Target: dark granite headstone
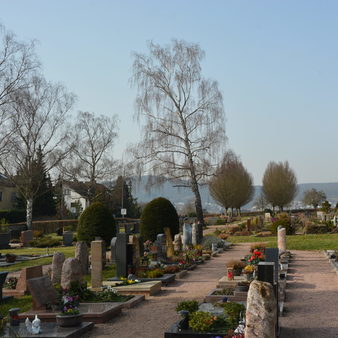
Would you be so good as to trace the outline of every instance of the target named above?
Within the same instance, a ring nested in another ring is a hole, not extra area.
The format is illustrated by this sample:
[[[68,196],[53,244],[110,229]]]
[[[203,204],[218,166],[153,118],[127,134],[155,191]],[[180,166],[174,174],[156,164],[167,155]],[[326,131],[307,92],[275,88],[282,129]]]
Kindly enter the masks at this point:
[[[266,248],[265,251],[265,261],[268,262],[273,262],[274,264],[274,282],[276,283],[278,280],[279,262],[279,252],[278,248]]]
[[[128,274],[128,266],[127,255],[128,239],[128,235],[124,233],[118,233],[116,239],[115,246],[116,250],[115,250],[116,272],[116,277],[124,277],[126,278]]]
[[[259,262],[258,267],[258,274],[257,279],[260,281],[267,282],[271,284],[273,287],[274,283],[274,263],[272,262]]]
[[[159,260],[164,259],[166,259],[166,239],[165,234],[158,234],[157,237],[156,241],[157,251],[157,256]]]
[[[5,283],[7,276],[8,272],[6,271],[2,272],[0,272],[0,302],[1,304],[3,300],[10,298],[13,298],[8,296],[4,297],[3,296],[3,291],[2,291],[4,283]]]
[[[45,276],[31,279],[27,280],[27,286],[29,291],[32,296],[33,300],[33,305],[32,310],[46,310],[52,305],[57,303],[57,294],[55,289],[49,277],[46,274]]]
[[[70,231],[64,231],[63,234],[63,245],[66,246],[72,246],[73,242],[73,233]]]
[[[7,233],[0,233],[0,249],[6,249],[10,247],[9,244],[10,238],[10,234],[9,232]]]

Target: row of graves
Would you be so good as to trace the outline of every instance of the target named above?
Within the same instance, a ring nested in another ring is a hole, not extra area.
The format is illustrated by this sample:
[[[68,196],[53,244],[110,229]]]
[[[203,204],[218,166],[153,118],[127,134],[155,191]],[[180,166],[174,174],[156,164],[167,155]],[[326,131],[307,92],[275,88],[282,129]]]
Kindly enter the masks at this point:
[[[71,337],[80,336],[93,327],[95,323],[103,323],[120,314],[123,309],[130,308],[143,301],[145,297],[159,293],[163,285],[169,284],[177,278],[181,278],[191,270],[228,248],[231,244],[224,241],[222,248],[214,246],[206,250],[200,245],[193,245],[197,237],[194,233],[194,226],[186,224],[183,228],[183,235],[177,234],[173,240],[169,229],[165,229],[165,234],[158,234],[155,242],[143,242],[139,235],[135,234],[135,228],[126,229],[111,240],[111,252],[107,255],[105,242],[99,239],[91,242],[90,256],[86,242],[76,242],[75,257],[65,258],[64,253],[54,252],[51,270],[49,275],[43,275],[42,266],[29,267],[21,270],[20,276],[15,286],[11,290],[4,289],[4,297],[20,297],[28,292],[32,297],[32,309],[26,312],[20,312],[20,308],[14,308],[9,311],[9,324],[4,328],[3,337],[17,336],[30,338],[32,334],[37,334],[41,337]],[[103,280],[104,269],[115,263],[115,276]],[[6,278],[7,272],[0,274],[1,289]],[[85,282],[90,278],[90,288]]]
[[[209,338],[213,337],[238,338],[251,338],[255,337],[266,338],[274,338],[279,336],[279,318],[283,313],[288,266],[292,256],[286,249],[286,231],[282,227],[278,231],[278,248],[266,248],[263,243],[251,246],[251,252],[239,261],[228,262],[226,269],[226,275],[219,280],[215,289],[210,290],[201,304],[194,300],[179,303],[176,309],[182,318],[179,322],[173,324],[165,334],[165,338]]]

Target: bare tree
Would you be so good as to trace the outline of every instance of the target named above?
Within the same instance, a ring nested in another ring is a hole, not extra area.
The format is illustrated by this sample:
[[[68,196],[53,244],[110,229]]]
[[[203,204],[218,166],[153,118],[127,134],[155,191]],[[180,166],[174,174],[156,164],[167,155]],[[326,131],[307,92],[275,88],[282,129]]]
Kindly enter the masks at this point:
[[[240,159],[231,151],[227,151],[223,159],[223,160],[210,183],[209,188],[211,195],[218,203],[224,207],[226,211],[230,208],[235,209],[239,212],[242,206],[246,204],[252,199],[254,192],[253,181],[252,177],[244,167]]]
[[[311,205],[315,208],[313,209],[317,209],[318,205],[320,205],[320,203],[326,200],[326,195],[323,191],[319,191],[313,188],[304,192],[303,199],[303,203],[306,205]]]
[[[107,179],[116,172],[117,165],[113,158],[111,151],[117,136],[117,116],[110,117],[106,116],[96,116],[92,113],[79,111],[77,119],[73,128],[73,132],[70,139],[70,145],[75,144],[71,155],[61,167],[66,176],[76,180],[81,179],[88,180],[90,184],[88,193],[89,201],[92,201],[95,196],[95,187],[98,180]]]
[[[204,53],[198,45],[181,41],[173,40],[171,45],[163,47],[154,43],[149,43],[149,55],[134,53],[132,82],[138,89],[136,101],[137,117],[144,121],[142,141],[137,145],[135,155],[141,168],[156,175],[161,179],[175,181],[184,179],[188,181],[186,186],[192,189],[194,195],[197,218],[202,227],[204,223],[202,205],[199,187],[199,182],[209,176],[216,166],[219,153],[225,143],[224,112],[221,94],[217,82],[202,78],[200,61],[204,58]]]
[[[13,132],[11,135],[7,146],[8,152],[6,156],[2,156],[0,164],[7,177],[12,180],[26,201],[27,221],[27,226],[30,230],[32,223],[33,202],[40,185],[35,180],[36,176],[34,172],[39,153],[43,154],[46,164],[46,172],[48,172],[58,164],[68,153],[70,149],[65,144],[68,134],[69,128],[63,129],[66,121],[67,113],[73,105],[74,100],[74,96],[68,93],[62,85],[48,83],[41,77],[34,76],[31,80],[31,87],[17,91],[12,95],[10,107],[11,107],[10,125]]]
[[[31,85],[28,80],[32,74],[39,68],[39,63],[35,54],[33,42],[28,43],[20,42],[17,40],[14,34],[9,32],[0,24],[0,153],[1,153],[9,149],[6,146],[10,135],[13,130],[9,126],[9,121],[11,114],[10,107],[16,94],[27,88]]]
[[[289,167],[289,164],[286,160],[283,164],[283,162],[275,163],[277,162],[270,162],[267,167],[264,174],[263,179],[263,192],[266,198],[272,206],[273,210],[277,205],[281,211],[283,207],[291,203],[293,200],[297,192],[297,179],[295,174],[293,170]]]
[[[263,192],[261,192],[257,198],[256,198],[254,202],[254,206],[258,208],[258,209],[263,211],[268,207],[269,203],[266,198]]]

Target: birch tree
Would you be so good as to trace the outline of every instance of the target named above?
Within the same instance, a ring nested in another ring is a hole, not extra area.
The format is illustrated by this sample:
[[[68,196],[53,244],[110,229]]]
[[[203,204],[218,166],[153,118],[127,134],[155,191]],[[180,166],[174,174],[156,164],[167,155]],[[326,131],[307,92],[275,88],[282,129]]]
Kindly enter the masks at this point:
[[[178,181],[185,180],[187,187],[191,188],[194,195],[197,218],[202,227],[204,223],[202,205],[199,188],[199,184],[212,173],[216,165],[220,151],[225,143],[225,135],[224,112],[221,92],[216,81],[207,79],[202,76],[201,62],[205,55],[199,45],[182,41],[173,40],[171,45],[163,46],[150,42],[148,54],[134,53],[132,83],[137,89],[136,105],[137,111],[136,115],[143,127],[141,140],[134,153],[139,169],[155,175],[160,179],[165,180]]]
[[[7,146],[8,152],[6,156],[2,156],[0,164],[7,177],[14,182],[26,202],[26,218],[28,230],[32,228],[32,220],[33,202],[39,188],[36,176],[35,168],[39,153],[43,154],[46,164],[46,171],[47,173],[59,163],[70,151],[70,147],[66,146],[66,141],[68,136],[69,128],[64,128],[68,112],[72,107],[74,100],[74,96],[68,93],[62,85],[49,83],[41,77],[34,76],[31,80],[31,86],[16,92],[11,96],[10,126],[13,131],[11,135]]]
[[[116,173],[117,163],[113,159],[112,149],[114,145],[114,142],[117,137],[118,124],[117,115],[111,117],[102,115],[97,117],[93,113],[80,111],[73,127],[73,131],[69,139],[70,145],[75,145],[68,159],[62,165],[62,172],[68,177],[74,180],[82,179],[89,182],[89,186],[88,197],[91,203],[95,196],[95,188],[97,181],[109,178]]]

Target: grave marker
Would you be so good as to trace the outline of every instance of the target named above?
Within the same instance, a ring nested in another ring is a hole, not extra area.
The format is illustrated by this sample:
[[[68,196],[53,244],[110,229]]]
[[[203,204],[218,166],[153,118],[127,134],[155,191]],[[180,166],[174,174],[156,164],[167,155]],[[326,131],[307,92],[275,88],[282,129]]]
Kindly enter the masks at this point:
[[[33,231],[31,230],[25,230],[27,231],[22,231],[21,234],[21,238],[20,238],[22,243],[23,243],[24,246],[26,246],[30,243],[29,242],[33,240]]]
[[[52,265],[52,270],[51,279],[53,284],[57,284],[61,283],[61,279],[62,267],[65,260],[65,256],[63,253],[59,252],[55,252],[53,256]]]
[[[104,246],[104,241],[100,240],[96,241],[92,241],[91,244],[91,281],[92,287],[95,291],[95,289],[100,289],[102,286],[102,279],[103,259],[102,254]]]
[[[70,231],[64,231],[63,234],[63,245],[66,246],[72,246],[73,242],[73,233]]]
[[[128,235],[123,233],[118,233],[117,236],[115,247],[116,270],[116,277],[120,278],[121,277],[127,277],[128,273],[127,251],[128,237]]]

